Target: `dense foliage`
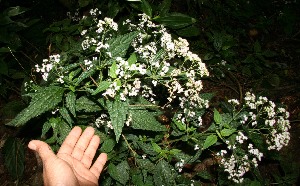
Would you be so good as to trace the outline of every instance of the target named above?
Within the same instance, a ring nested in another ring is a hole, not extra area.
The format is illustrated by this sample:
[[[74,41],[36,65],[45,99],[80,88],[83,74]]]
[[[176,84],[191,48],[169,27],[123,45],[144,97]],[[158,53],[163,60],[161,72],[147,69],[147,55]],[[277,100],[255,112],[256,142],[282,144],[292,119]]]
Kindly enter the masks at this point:
[[[22,93],[28,104],[7,125],[18,127],[26,125],[32,120],[38,118],[41,126],[41,137],[56,150],[74,125],[95,127],[102,140],[100,151],[108,153],[109,161],[101,178],[101,185],[199,185],[203,183],[260,185],[269,184],[271,180],[262,178],[259,167],[260,163],[265,160],[278,160],[276,155],[290,140],[290,128],[289,113],[281,103],[276,103],[263,95],[280,85],[286,66],[284,62],[273,61],[280,55],[278,49],[264,46],[263,39],[269,40],[270,27],[278,24],[283,27],[278,29],[281,34],[292,35],[296,33],[293,29],[297,22],[293,15],[297,9],[287,9],[297,2],[280,2],[272,3],[268,1],[262,3],[245,1],[193,1],[181,2],[166,0],[159,3],[155,1],[120,1],[109,0],[101,2],[80,0],[67,5],[72,10],[65,19],[53,21],[44,31],[49,47],[49,57],[33,64],[30,76],[25,78]],[[221,95],[223,99],[215,101],[215,97],[220,97],[220,93],[208,89],[217,83],[230,86],[234,93]],[[7,18],[24,13],[19,6],[5,10],[2,17]],[[2,51],[13,53],[9,41]],[[259,10],[267,6],[275,7],[273,12]],[[1,65],[7,67],[5,60],[7,56],[3,55]],[[6,71],[1,71],[5,79],[9,78]],[[3,25],[12,26],[19,22],[11,22]],[[268,16],[276,16],[277,20],[269,20]],[[229,83],[228,79],[234,82],[235,88]],[[281,14],[274,15],[278,10]]]

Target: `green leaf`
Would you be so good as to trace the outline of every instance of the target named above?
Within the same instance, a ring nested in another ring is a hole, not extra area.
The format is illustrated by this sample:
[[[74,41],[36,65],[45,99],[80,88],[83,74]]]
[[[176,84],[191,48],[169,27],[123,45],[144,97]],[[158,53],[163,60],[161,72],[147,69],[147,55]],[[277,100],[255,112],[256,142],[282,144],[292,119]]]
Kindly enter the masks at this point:
[[[36,93],[31,94],[32,98],[32,99],[29,106],[23,110],[11,121],[6,125],[15,126],[21,126],[23,125],[31,119],[38,116],[43,113],[52,109],[62,101],[62,97],[64,90],[64,88],[55,86],[51,86],[43,89],[38,90]]]
[[[96,71],[92,68],[91,69],[84,71],[78,78],[76,83],[74,84],[77,86],[84,80],[87,78],[88,78],[93,75]]]
[[[138,32],[130,32],[130,33],[118,36],[118,37],[110,39],[107,43],[109,46],[109,48],[108,49],[111,54],[112,58],[119,57],[123,57],[125,56],[128,49],[130,45],[133,40],[138,34]]]
[[[170,9],[172,4],[172,0],[164,0],[158,8],[159,8],[159,15],[163,17],[166,16]]]
[[[172,171],[172,169],[174,169],[169,163],[162,159],[163,160],[160,160],[156,166],[155,170],[154,171],[154,177],[153,175],[154,181],[156,186],[163,186],[161,185],[168,186],[172,186],[176,185],[175,179],[176,175],[175,176],[175,171]]]
[[[111,84],[111,82],[106,81],[102,81],[98,86],[96,90],[91,94],[94,95],[95,95],[107,89]]]
[[[80,0],[78,1],[80,8],[85,7],[91,3],[93,1],[89,0]]]
[[[144,13],[150,17],[151,19],[152,15],[152,8],[148,1],[144,0],[141,0],[141,4],[142,2],[141,6],[143,13]]]
[[[19,15],[23,13],[28,10],[28,9],[18,6],[14,7],[11,7],[7,9],[3,12],[3,14],[8,16],[10,17]]]
[[[223,136],[224,137],[229,136],[237,130],[233,129],[222,129],[221,132],[221,136]]]
[[[257,53],[261,53],[261,46],[259,42],[260,41],[256,41],[254,44],[254,52]]]
[[[71,131],[71,127],[66,123],[64,121],[60,120],[60,122],[56,125],[58,133],[58,137],[59,136],[57,140],[59,144],[62,144],[65,139],[70,132]]]
[[[108,153],[111,152],[114,147],[116,144],[115,140],[113,139],[106,139],[103,143],[101,147],[101,151],[106,152],[104,153]],[[103,140],[102,138],[101,140]]]
[[[9,71],[7,63],[1,59],[0,62],[0,75],[3,74],[1,75],[6,75],[7,76],[8,75],[8,71]]]
[[[8,171],[13,178],[15,180],[20,179],[22,176],[24,172],[24,167],[25,167],[24,163],[25,159],[25,154],[23,144],[16,138],[9,137],[5,142],[4,147],[3,145],[4,159],[4,164],[6,167]]]
[[[80,97],[80,98],[76,100],[76,111],[92,112],[96,112],[101,110],[100,105],[99,107],[96,103],[84,96]]]
[[[219,110],[214,109],[214,120],[216,124],[221,124],[222,120],[222,118],[219,112],[217,111]]]
[[[59,112],[61,115],[67,122],[71,127],[73,123],[73,121],[70,115],[69,114],[68,110],[64,107],[63,107],[59,109]]]
[[[163,17],[159,17],[154,18],[154,20],[173,29],[178,29],[183,28],[192,24],[196,22],[196,19],[193,18],[187,15],[179,13],[172,13],[168,15]]]
[[[117,78],[117,76],[116,72],[117,68],[116,61],[114,61],[111,66],[109,70],[109,76],[113,78]]]
[[[166,131],[166,127],[156,120],[156,117],[160,114],[157,112],[151,112],[147,110],[130,110],[129,113],[132,117],[132,123],[131,127],[134,129],[138,129],[154,131]]]
[[[66,106],[70,111],[73,115],[75,118],[76,116],[76,108],[75,110],[76,102],[76,94],[75,96],[74,92],[70,91],[72,92],[69,92],[66,96]]]
[[[161,147],[154,142],[151,143],[154,151],[158,153],[160,153],[162,151]]]
[[[128,102],[124,101],[124,102],[117,98],[116,100],[112,101],[107,100],[107,104],[106,102],[108,112],[110,116],[114,132],[116,136],[116,141],[118,142],[119,139],[123,129],[125,120],[126,120],[126,116],[128,111]]]
[[[278,87],[280,84],[280,77],[276,74],[271,74],[267,80],[270,84],[270,85],[274,87]]]
[[[123,185],[125,185],[129,179],[129,172],[130,168],[127,162],[128,161],[123,161],[116,166],[114,164],[110,163],[108,166],[108,172],[111,177],[122,184]]]
[[[184,37],[192,37],[200,35],[200,29],[197,27],[193,25],[186,27],[179,30],[176,30],[176,32],[179,36]]]
[[[202,149],[206,149],[211,146],[214,145],[217,141],[217,136],[213,134],[211,135],[209,135],[206,139],[205,141]]]
[[[132,53],[128,59],[127,60],[129,65],[135,64],[137,62],[137,58],[136,53]]]

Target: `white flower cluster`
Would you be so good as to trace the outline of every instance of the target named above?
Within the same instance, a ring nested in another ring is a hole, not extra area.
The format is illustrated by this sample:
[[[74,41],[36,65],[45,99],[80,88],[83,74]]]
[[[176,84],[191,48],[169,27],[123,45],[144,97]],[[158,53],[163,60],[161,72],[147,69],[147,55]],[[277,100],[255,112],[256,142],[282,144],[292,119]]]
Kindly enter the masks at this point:
[[[178,170],[178,172],[182,172],[184,166],[184,162],[185,162],[182,158],[180,161],[175,164],[175,168],[179,169]]]
[[[279,151],[282,147],[287,146],[290,139],[290,134],[288,130],[290,129],[290,123],[288,119],[289,113],[285,109],[280,107],[276,108],[275,102],[270,101],[265,97],[261,96],[257,98],[253,93],[248,92],[246,93],[245,102],[246,108],[250,108],[250,109],[259,111],[256,116],[253,112],[249,112],[249,116],[251,116],[251,125],[253,126],[257,125],[257,118],[263,118],[264,122],[264,127],[268,128],[271,133],[267,135],[267,139],[266,141],[269,146],[267,150],[272,150],[274,149]]]
[[[104,114],[102,114],[95,120],[95,124],[98,128],[102,126],[105,126],[110,129],[114,129],[113,128],[112,124],[108,117],[108,115],[103,113]]]
[[[258,161],[261,161],[262,156],[263,158],[263,153],[262,153],[257,149],[253,148],[253,144],[249,143],[248,148],[248,154],[244,153],[242,156],[240,153],[236,153],[236,146],[234,145],[229,144],[229,141],[227,141],[228,147],[228,149],[232,151],[222,150],[216,154],[221,157],[220,165],[223,167],[225,172],[229,173],[228,179],[232,180],[236,183],[242,183],[244,179],[243,177],[245,173],[249,171],[251,167],[252,166],[257,167],[258,165]],[[249,139],[245,136],[240,131],[239,134],[236,138],[236,142],[237,140],[239,144],[240,147],[240,145],[245,142],[243,141]]]
[[[40,72],[44,81],[46,81],[48,80],[49,72],[59,64],[60,60],[60,55],[58,54],[54,54],[56,55],[51,55],[50,54],[49,59],[44,59],[42,64],[41,65],[41,66],[37,64],[35,65],[36,71],[36,72]],[[62,77],[59,77],[58,81],[62,83],[63,83]]]

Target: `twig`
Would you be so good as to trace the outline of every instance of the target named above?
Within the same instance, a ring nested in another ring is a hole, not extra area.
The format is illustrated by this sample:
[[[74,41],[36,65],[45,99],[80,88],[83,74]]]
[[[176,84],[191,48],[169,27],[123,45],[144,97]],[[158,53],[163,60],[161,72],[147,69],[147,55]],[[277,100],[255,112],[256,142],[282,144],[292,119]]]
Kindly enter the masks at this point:
[[[93,77],[90,76],[90,77],[94,84],[98,87],[98,85],[96,81],[95,81]],[[81,63],[80,66],[84,72],[85,71],[87,70],[82,66],[82,65]]]
[[[122,134],[123,140],[124,138],[126,145],[127,143],[128,148],[130,149],[133,154],[134,157],[136,157],[137,153],[132,149],[125,136],[123,135],[125,134]]]

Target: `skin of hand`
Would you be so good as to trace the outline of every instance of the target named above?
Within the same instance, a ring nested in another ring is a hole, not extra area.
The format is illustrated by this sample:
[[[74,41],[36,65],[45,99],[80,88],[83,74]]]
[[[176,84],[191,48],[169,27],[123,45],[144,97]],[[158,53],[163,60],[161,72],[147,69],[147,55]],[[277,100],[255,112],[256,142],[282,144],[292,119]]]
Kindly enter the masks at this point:
[[[28,147],[33,150],[37,152],[41,158],[43,163],[43,170],[44,186],[60,186],[64,185],[81,186],[93,186],[98,185],[98,180],[100,175],[107,160],[107,156],[105,153],[101,153],[92,166],[92,162],[97,150],[100,143],[100,138],[96,135],[94,135],[95,130],[91,127],[86,128],[83,133],[80,127],[74,127],[66,138],[56,155],[54,153],[51,149],[49,145],[44,142],[37,140],[33,140],[29,142]]]

